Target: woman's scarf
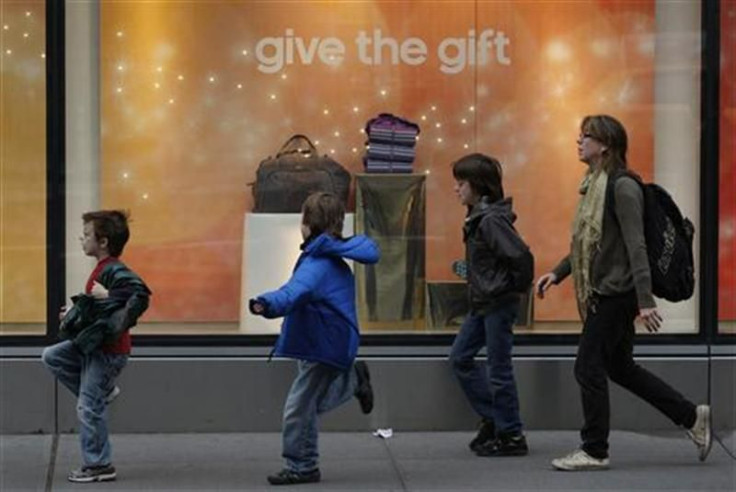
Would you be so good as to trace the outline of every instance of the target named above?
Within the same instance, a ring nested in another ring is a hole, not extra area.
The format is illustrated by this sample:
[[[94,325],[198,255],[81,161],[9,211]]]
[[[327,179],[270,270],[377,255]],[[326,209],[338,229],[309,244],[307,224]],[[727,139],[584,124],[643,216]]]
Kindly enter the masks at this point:
[[[578,309],[582,320],[586,319],[588,303],[592,292],[590,273],[591,264],[594,254],[599,248],[602,232],[603,217],[608,179],[607,173],[601,169],[587,173],[581,184],[580,189],[581,196],[573,223],[572,230],[571,264]]]

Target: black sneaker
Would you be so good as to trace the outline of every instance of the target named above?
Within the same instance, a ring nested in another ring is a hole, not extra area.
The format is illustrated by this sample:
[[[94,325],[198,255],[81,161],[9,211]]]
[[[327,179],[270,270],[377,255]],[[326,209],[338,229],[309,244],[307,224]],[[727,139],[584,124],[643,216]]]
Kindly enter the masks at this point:
[[[83,483],[111,481],[116,479],[116,469],[111,465],[104,465],[100,466],[84,466],[78,469],[71,471],[68,476],[68,480],[72,482]]]
[[[520,433],[515,435],[499,435],[494,441],[487,441],[477,447],[475,451],[476,455],[486,457],[509,456],[524,456],[528,454],[528,448],[525,437]]]
[[[283,469],[274,475],[270,475],[266,478],[271,485],[288,485],[308,483],[315,483],[321,481],[321,475],[320,470],[317,468],[308,472],[298,472],[293,470]]]
[[[374,395],[370,379],[370,375],[367,364],[363,361],[357,361],[354,365],[358,381],[354,395],[359,401],[361,409],[364,414],[368,414],[372,412],[373,406]]]
[[[470,449],[475,452],[479,446],[489,441],[493,441],[496,437],[495,432],[495,425],[493,421],[489,419],[483,418],[480,423],[478,432],[474,439],[469,443]]]

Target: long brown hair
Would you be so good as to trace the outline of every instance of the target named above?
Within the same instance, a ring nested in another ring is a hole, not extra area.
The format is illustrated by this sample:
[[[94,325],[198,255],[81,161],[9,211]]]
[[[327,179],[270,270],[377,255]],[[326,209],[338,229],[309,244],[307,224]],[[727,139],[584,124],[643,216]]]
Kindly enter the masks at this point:
[[[627,154],[628,139],[626,131],[623,125],[615,118],[609,115],[601,114],[603,115],[590,115],[585,117],[580,125],[581,133],[590,135],[594,139],[603,144],[606,148],[602,155],[602,167],[605,172],[609,174],[616,169],[626,169],[627,165],[626,152]]]

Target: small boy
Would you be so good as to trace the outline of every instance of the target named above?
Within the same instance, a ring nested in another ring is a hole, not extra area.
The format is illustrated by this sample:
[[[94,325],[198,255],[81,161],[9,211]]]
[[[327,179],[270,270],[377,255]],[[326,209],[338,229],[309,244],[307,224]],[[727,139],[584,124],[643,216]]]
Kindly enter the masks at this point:
[[[83,465],[68,474],[68,481],[83,483],[114,480],[117,473],[111,462],[111,447],[109,442],[106,407],[121,391],[114,383],[116,378],[127,362],[131,347],[130,329],[148,306],[151,293],[140,277],[118,260],[129,238],[128,217],[126,212],[102,210],[83,214],[83,234],[80,239],[84,253],[95,258],[97,263],[86,284],[84,293],[73,297],[74,305],[69,309],[62,307],[60,315],[61,323],[59,331],[61,342],[44,349],[42,356],[43,363],[77,398],[77,413],[80,423],[80,437]]]
[[[342,239],[342,233],[345,209],[339,198],[332,193],[318,192],[309,196],[303,204],[301,232],[304,239],[291,279],[278,290],[265,293],[249,301],[250,312],[268,318],[285,317],[274,351],[274,355],[298,359],[298,372],[285,402],[283,417],[283,455],[287,467],[267,478],[271,485],[285,485],[318,482],[321,478],[318,462],[318,416],[344,403],[352,396],[358,398],[363,413],[370,413],[373,406],[373,395],[367,365],[363,362],[354,363],[359,344],[359,333],[356,313],[354,276],[345,258],[368,264],[378,262],[380,252],[374,240],[362,235]]]
[[[453,176],[456,180],[455,191],[461,204],[468,209],[462,230],[466,249],[468,296],[471,309],[454,341],[450,355],[453,370],[472,407],[482,419],[478,434],[468,445],[476,455],[485,457],[506,456],[522,456],[528,454],[528,446],[523,432],[519,409],[518,395],[512,362],[513,326],[518,314],[521,294],[529,291],[533,277],[533,255],[513,226],[516,216],[512,209],[511,198],[504,197],[501,163],[493,157],[475,153],[463,157],[453,164]],[[487,360],[485,364],[476,364],[475,357],[485,345]]]

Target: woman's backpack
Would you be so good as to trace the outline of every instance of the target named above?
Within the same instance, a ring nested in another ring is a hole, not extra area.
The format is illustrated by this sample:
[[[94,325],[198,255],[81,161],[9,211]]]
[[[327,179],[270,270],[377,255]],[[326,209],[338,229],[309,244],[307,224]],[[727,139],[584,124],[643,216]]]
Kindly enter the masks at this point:
[[[674,302],[686,300],[693,296],[695,282],[692,246],[694,234],[694,227],[691,221],[683,216],[670,194],[662,187],[653,183],[644,183],[638,175],[627,171],[619,171],[610,175],[607,191],[608,203],[615,205],[614,183],[620,176],[627,176],[635,180],[642,188],[644,200],[644,231],[652,283],[652,292],[655,296]]]

